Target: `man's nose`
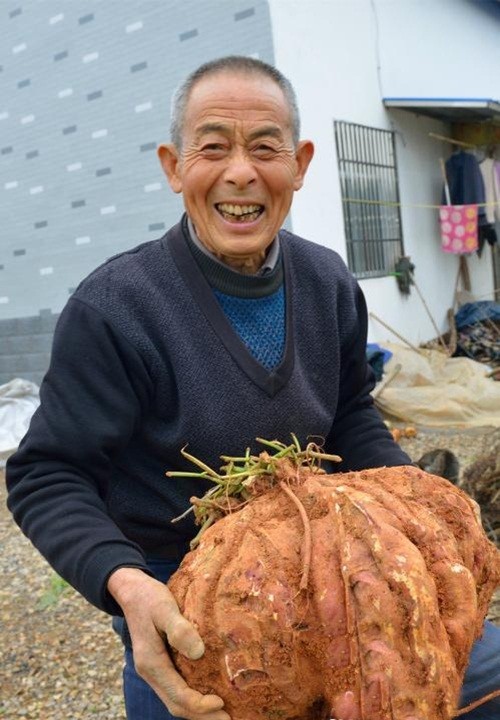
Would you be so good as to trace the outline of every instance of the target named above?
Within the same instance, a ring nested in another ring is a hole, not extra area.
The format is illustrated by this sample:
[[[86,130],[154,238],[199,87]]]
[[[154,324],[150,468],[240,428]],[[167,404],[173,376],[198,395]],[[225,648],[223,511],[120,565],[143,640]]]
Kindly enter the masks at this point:
[[[243,189],[256,180],[257,176],[252,160],[247,153],[242,150],[238,150],[229,155],[228,162],[224,175],[224,180],[228,183],[239,189]]]

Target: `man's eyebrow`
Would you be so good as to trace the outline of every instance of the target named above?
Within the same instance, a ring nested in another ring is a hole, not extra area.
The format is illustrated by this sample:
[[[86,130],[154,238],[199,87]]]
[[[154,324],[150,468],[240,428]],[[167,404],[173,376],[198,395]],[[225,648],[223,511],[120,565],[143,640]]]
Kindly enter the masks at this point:
[[[211,133],[228,133],[228,127],[221,123],[209,122],[204,124],[197,128],[196,133],[196,137],[201,137],[204,135]]]
[[[259,128],[249,134],[249,139],[254,140],[263,137],[273,137],[277,139],[283,139],[283,133],[282,129],[278,126],[274,125],[270,125]]]

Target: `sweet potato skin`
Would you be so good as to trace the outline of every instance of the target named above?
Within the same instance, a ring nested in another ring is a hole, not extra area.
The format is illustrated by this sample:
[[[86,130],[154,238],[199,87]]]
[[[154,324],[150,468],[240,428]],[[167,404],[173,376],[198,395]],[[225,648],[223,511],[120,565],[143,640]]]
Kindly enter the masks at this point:
[[[472,643],[479,637],[490,599],[500,580],[500,553],[486,538],[472,500],[452,484],[412,466],[330,475],[289,473],[288,484],[305,509],[311,533],[311,566],[306,590],[299,590],[304,560],[304,526],[296,507],[278,484],[255,497],[245,507],[222,518],[205,532],[197,549],[189,553],[169,583],[183,613],[198,628],[207,648],[204,657],[194,662],[176,654],[176,665],[189,684],[202,692],[221,695],[232,720],[328,720],[346,713],[354,720],[450,720],[455,711]]]

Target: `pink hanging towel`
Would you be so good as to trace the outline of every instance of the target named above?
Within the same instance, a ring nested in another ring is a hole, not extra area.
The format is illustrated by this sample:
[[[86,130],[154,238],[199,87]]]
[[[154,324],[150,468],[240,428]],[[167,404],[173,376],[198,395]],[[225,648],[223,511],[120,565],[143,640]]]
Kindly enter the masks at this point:
[[[478,249],[478,207],[475,203],[466,205],[445,205],[441,206],[439,211],[442,245],[442,250],[449,253],[460,254],[470,253]]]

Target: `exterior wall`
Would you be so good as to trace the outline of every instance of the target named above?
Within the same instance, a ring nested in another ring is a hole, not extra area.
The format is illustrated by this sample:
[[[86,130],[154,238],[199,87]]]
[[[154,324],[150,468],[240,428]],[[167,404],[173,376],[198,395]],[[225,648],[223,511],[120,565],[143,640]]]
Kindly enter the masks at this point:
[[[416,266],[415,280],[430,309],[439,331],[446,331],[448,327],[446,312],[452,305],[459,263],[458,256],[442,252],[437,210],[417,206],[434,205],[440,202],[442,190],[442,177],[438,161],[440,157],[446,158],[449,153],[449,146],[429,137],[429,132],[449,135],[449,128],[442,123],[401,111],[391,111],[391,118],[396,135],[405,250]],[[386,318],[388,323],[411,341],[418,343],[436,336],[436,332],[421,300],[413,288],[410,296],[402,297],[394,287],[378,292],[377,282],[366,281],[365,286],[371,310],[380,317]],[[475,253],[467,258],[473,294],[480,296],[493,292],[494,283],[490,247],[486,246],[480,260]],[[372,331],[380,339],[387,337],[386,330],[372,322]],[[388,290],[392,290],[392,298],[388,298]]]
[[[345,236],[333,125],[336,119],[395,131],[405,254],[410,255],[416,267],[415,279],[440,330],[447,330],[446,312],[452,303],[458,260],[441,252],[436,209],[418,208],[414,205],[437,205],[441,196],[441,176],[439,158],[449,156],[450,147],[428,137],[430,131],[450,136],[450,127],[444,123],[401,111],[386,111],[382,102],[383,96],[498,97],[495,57],[499,59],[500,12],[495,12],[497,3],[480,3],[467,0],[352,0],[348,2],[341,0],[270,0],[276,64],[291,80],[297,92],[302,118],[302,136],[312,138],[317,148],[304,187],[296,197],[292,213],[293,227],[297,233],[335,249],[345,258]],[[436,333],[420,299],[414,289],[409,297],[401,295],[393,277],[366,279],[361,282],[370,310],[410,341],[416,343],[433,338]],[[474,255],[469,261],[473,292],[483,295],[494,290],[489,246],[480,260]],[[375,321],[371,321],[369,333],[371,341],[395,340],[394,336]],[[461,76],[454,59],[458,52],[457,37],[463,41],[460,64],[468,67],[468,72]],[[478,87],[478,75],[489,68]]]
[[[495,0],[406,0],[402,2],[374,1],[375,17],[378,30],[377,55],[380,66],[380,90],[383,97],[480,98],[500,99],[498,72],[500,65],[500,3]],[[430,307],[440,329],[447,329],[446,310],[452,302],[459,259],[441,252],[436,212],[411,207],[411,203],[435,204],[441,196],[441,177],[437,159],[449,157],[450,146],[427,137],[429,131],[450,136],[449,127],[406,112],[390,111],[389,116],[397,133],[397,148],[399,161],[406,252],[413,257],[417,266],[416,279]],[[483,298],[493,298],[494,280],[491,249],[486,245],[480,260],[475,253],[467,261],[471,277],[472,293]],[[393,318],[401,332],[418,341],[434,337],[435,333],[419,299],[414,298],[414,311]],[[377,305],[378,293],[371,293],[372,307]]]
[[[153,150],[167,137],[170,98],[179,80],[204,60],[230,53],[254,55],[275,63],[292,80],[298,95],[305,137],[313,138],[317,150],[304,187],[296,196],[292,213],[294,231],[345,255],[345,237],[333,126],[335,119],[396,131],[405,251],[416,265],[416,280],[440,329],[446,329],[446,311],[452,301],[458,259],[441,254],[436,211],[414,206],[436,204],[440,198],[439,157],[447,157],[449,147],[429,138],[429,131],[450,134],[448,125],[401,111],[385,111],[383,96],[498,97],[496,71],[500,61],[500,2],[471,0],[184,0],[89,3],[85,1],[36,3],[25,0],[7,0],[0,11],[0,329],[0,383],[18,375],[38,381],[48,362],[50,333],[59,312],[79,280],[110,255],[159,235],[178,219],[182,202],[168,190]],[[371,310],[414,343],[436,335],[417,293],[402,297],[392,276],[361,281]],[[473,290],[483,295],[494,289],[489,246],[480,260],[474,256],[469,259]],[[370,340],[395,339],[375,321],[370,323]]]
[[[496,0],[374,0],[379,34],[379,58],[382,70],[382,87],[384,97],[486,98],[500,100],[500,92],[498,84],[498,69],[500,65],[500,3]]]
[[[40,2],[5,0],[0,9],[0,307],[0,383],[16,375],[37,381],[48,362],[46,323],[51,324],[80,280],[109,256],[160,235],[180,217],[182,201],[169,190],[155,154],[156,145],[167,140],[172,92],[187,73],[206,60],[226,54],[254,55],[268,62],[274,62],[271,28],[267,0],[179,0],[88,3],[84,0]],[[32,356],[29,362],[20,359],[28,354]],[[52,321],[37,319],[53,315]]]

